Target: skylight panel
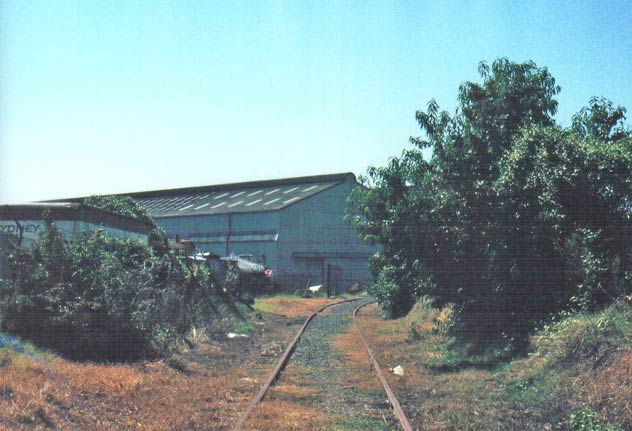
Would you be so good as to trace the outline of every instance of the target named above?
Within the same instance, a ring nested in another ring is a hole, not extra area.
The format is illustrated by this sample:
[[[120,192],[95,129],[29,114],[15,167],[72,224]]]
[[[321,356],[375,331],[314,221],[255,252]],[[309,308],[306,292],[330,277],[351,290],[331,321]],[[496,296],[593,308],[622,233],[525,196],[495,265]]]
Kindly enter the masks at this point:
[[[233,203],[229,205],[228,204],[228,208],[232,208],[239,205],[245,201],[241,200],[240,201]]]
[[[193,204],[190,204],[186,206],[179,209],[179,211],[181,211],[185,210],[194,206]]]
[[[285,194],[291,193],[292,192],[300,188],[297,186],[283,192]]]
[[[259,190],[248,194],[247,197],[250,197],[258,194],[262,192],[264,190]]]
[[[299,197],[295,197],[291,198],[283,202],[285,204],[287,204],[297,200],[302,199]]]
[[[280,200],[280,198],[277,198],[273,199],[263,204],[265,205],[266,205],[266,206],[271,204],[275,202]]]
[[[318,187],[318,185],[315,185],[311,186],[307,188],[304,190],[303,191],[303,192],[307,192],[312,190]]]
[[[240,196],[246,193],[244,192],[246,191],[243,191],[239,192],[235,194],[230,196],[230,198],[235,198]]]
[[[201,205],[193,209],[198,210],[205,207],[209,205],[208,201],[207,203]]]
[[[224,193],[223,193],[213,198],[213,200],[216,200],[226,196],[230,193],[226,192]]]
[[[226,202],[224,201],[211,207],[213,209],[220,207],[226,204]]]
[[[246,206],[251,206],[258,203],[262,201],[264,199],[258,199],[254,201],[247,204]]]
[[[269,195],[277,192],[281,189],[280,188],[276,188],[278,189],[275,189],[271,191],[265,193],[265,195]]]

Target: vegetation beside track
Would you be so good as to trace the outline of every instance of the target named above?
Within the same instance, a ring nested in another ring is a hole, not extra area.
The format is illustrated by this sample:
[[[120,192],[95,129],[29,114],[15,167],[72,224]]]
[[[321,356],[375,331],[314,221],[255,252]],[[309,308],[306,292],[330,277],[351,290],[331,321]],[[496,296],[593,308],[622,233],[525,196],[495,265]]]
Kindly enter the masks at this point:
[[[76,360],[89,360],[98,362],[135,360],[166,356],[179,348],[191,330],[214,330],[231,324],[243,314],[234,298],[221,290],[210,266],[184,258],[166,247],[164,243],[149,246],[145,240],[114,238],[99,230],[78,235],[71,240],[56,225],[50,213],[44,212],[45,226],[31,248],[24,248],[15,243],[0,252],[10,255],[11,277],[0,279],[0,330],[22,338]],[[132,200],[118,197],[104,200],[118,209],[126,208],[134,215],[136,210],[144,214]]]
[[[388,378],[414,428],[429,430],[504,430],[615,431],[632,429],[632,306],[627,301],[620,301],[602,312],[563,316],[537,333],[532,339],[528,355],[510,361],[498,361],[498,355],[493,352],[474,363],[470,356],[457,354],[454,338],[446,334],[446,314],[422,302],[417,304],[411,314],[404,318],[386,321],[380,318],[377,306],[368,306],[359,314],[363,331],[374,349],[383,368],[403,367],[405,376],[399,377],[391,373]],[[355,363],[355,379],[350,384],[362,384],[362,374],[366,372],[367,363],[352,331],[336,338],[335,346]]]
[[[290,318],[262,313],[251,313],[247,318],[247,324],[251,329],[247,337],[228,338],[224,332],[190,334],[187,338],[190,347],[182,347],[168,358],[114,364],[71,361],[51,352],[40,349],[16,337],[0,334],[0,430],[35,430],[40,429],[89,430],[215,430],[219,431],[230,430],[274,365],[302,322],[300,318]],[[225,327],[227,331],[238,332],[246,325],[234,321],[234,326]]]
[[[474,362],[471,356],[459,355],[449,332],[450,313],[420,301],[408,316],[395,320],[382,320],[376,305],[365,306],[359,316],[365,334],[414,428],[435,431],[462,430],[499,430],[616,431],[631,429],[632,371],[632,304],[622,300],[602,312],[562,316],[532,337],[528,355],[502,362],[493,351]],[[289,318],[260,312],[252,313],[248,323],[253,329],[249,337],[214,338],[199,334],[194,346],[167,359],[123,364],[74,363],[3,333],[0,340],[0,429],[130,430],[231,429],[303,321],[299,310],[311,308],[316,298],[262,298],[261,303],[289,301],[286,313],[297,316]],[[368,362],[366,351],[344,315],[337,315],[328,323],[341,323],[340,332],[329,327],[325,320],[314,326],[315,333],[297,351],[294,362],[283,373],[253,429],[295,430],[300,429],[338,431],[398,429],[390,421],[390,408]],[[401,378],[386,371],[400,364],[405,374]],[[384,418],[374,412],[382,410]]]

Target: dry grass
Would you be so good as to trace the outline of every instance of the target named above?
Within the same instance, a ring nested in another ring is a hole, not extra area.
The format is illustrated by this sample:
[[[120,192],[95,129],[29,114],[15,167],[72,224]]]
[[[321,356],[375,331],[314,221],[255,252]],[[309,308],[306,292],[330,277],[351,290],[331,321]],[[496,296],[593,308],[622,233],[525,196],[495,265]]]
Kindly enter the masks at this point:
[[[326,304],[337,301],[336,299],[320,298],[305,298],[282,296],[272,296],[274,297],[261,298],[257,298],[254,308],[262,312],[278,314],[285,316],[294,318],[307,316],[311,314],[320,307]]]
[[[607,421],[615,423],[620,421],[623,429],[632,429],[632,349],[628,348],[616,353],[610,363],[596,370],[592,370],[578,376],[574,383],[574,388],[580,396],[581,402],[587,402],[596,408]]]
[[[472,368],[467,368],[454,372],[441,373],[427,369],[427,361],[441,354],[447,341],[445,337],[431,329],[443,324],[449,311],[428,310],[418,307],[405,318],[394,320],[381,320],[377,306],[372,305],[364,308],[360,314],[362,329],[376,355],[389,383],[398,397],[414,428],[432,431],[465,430],[540,430],[552,425],[539,417],[541,412],[525,408],[521,401],[508,397],[504,389],[509,377],[505,373]],[[398,365],[404,369],[404,376],[400,377],[393,374],[388,370]],[[337,340],[342,349],[353,344],[349,341]],[[411,338],[411,333],[421,334],[422,340]]]
[[[269,315],[254,325],[257,332],[245,339],[216,341],[205,340],[192,350],[171,360],[128,364],[107,364],[79,363],[65,360],[54,355],[42,354],[42,359],[37,359],[6,349],[0,349],[0,430],[27,430],[50,429],[77,430],[128,430],[132,429],[165,430],[230,430],[274,365],[276,360],[296,331],[299,322]],[[293,319],[307,315],[330,300],[323,298],[289,298],[279,297],[266,299],[264,303]],[[305,412],[305,407],[300,407],[304,414],[313,418],[312,422],[299,415],[293,419],[294,412],[289,414],[283,429],[292,429],[293,423],[310,423],[324,420],[320,412]],[[313,396],[300,386],[290,384],[280,387],[280,393],[289,399]],[[268,414],[272,416],[285,409],[274,407]]]
[[[265,325],[257,325],[257,333],[248,338],[234,340],[208,341],[199,345],[195,349],[168,360],[123,364],[101,364],[72,362],[52,355],[45,355],[41,361],[7,349],[0,349],[0,430],[36,430],[43,429],[78,430],[230,430],[277,360],[278,353],[294,334],[297,326],[286,319],[264,319]]]
[[[322,394],[319,390],[318,384],[309,377],[311,369],[309,366],[295,363],[291,363],[283,372],[279,380],[270,389],[263,400],[249,417],[245,425],[245,430],[255,431],[283,431],[328,430],[330,419],[319,406]]]
[[[317,391],[314,390],[304,385],[291,384],[283,383],[285,384],[276,385],[274,399],[303,400],[311,399],[317,396]]]
[[[328,429],[329,420],[322,410],[286,400],[265,400],[257,406],[253,414],[246,423],[245,430],[256,431],[304,431],[308,430],[313,431],[324,431]]]
[[[378,379],[373,376],[373,372],[368,355],[365,348],[360,339],[354,326],[350,326],[345,332],[337,336],[333,340],[333,347],[345,356],[345,366],[347,370],[348,384],[364,390],[379,390],[381,386]]]
[[[10,355],[9,361],[0,370],[0,419],[7,429],[26,429],[53,428],[73,430],[96,429],[100,430],[147,429],[155,430],[206,429],[210,423],[214,430],[232,423],[240,411],[240,407],[248,402],[253,391],[253,382],[235,377],[240,375],[247,376],[246,370],[233,369],[231,375],[214,377],[187,376],[171,368],[161,361],[137,366],[113,365],[76,364],[58,359],[49,364],[42,364],[30,359]]]
[[[286,431],[309,430],[326,430],[329,419],[323,411],[317,407],[321,400],[322,395],[318,389],[318,385],[307,377],[310,371],[309,367],[294,363],[283,371],[281,378],[270,390],[263,401],[259,404],[246,423],[245,429],[265,431],[272,430]]]
[[[328,301],[324,299],[281,298],[266,298],[264,302],[283,308],[284,313],[294,317],[287,319],[266,315],[263,326],[255,325],[258,332],[250,337],[233,341],[203,342],[195,349],[176,358],[181,367],[167,361],[111,365],[70,362],[52,355],[42,355],[40,360],[6,349],[0,349],[0,430],[140,430],[230,430],[273,366],[278,354],[293,336],[298,325],[297,320]],[[587,361],[556,373],[557,381],[549,380],[544,356],[536,355],[516,361],[496,370],[465,368],[444,372],[429,369],[426,363],[444,352],[447,338],[433,330],[446,317],[440,311],[417,308],[406,318],[388,321],[380,319],[377,306],[371,305],[361,309],[360,318],[362,328],[414,428],[432,431],[467,430],[526,430],[563,429],[568,413],[574,408],[589,404],[607,421],[621,424],[624,429],[632,429],[632,348],[624,347],[612,352],[599,364]],[[296,364],[284,371],[282,379],[247,423],[250,430],[330,430],[333,422],[316,403],[324,394],[309,381],[309,369]],[[363,391],[377,391],[380,382],[373,378],[366,353],[352,325],[346,332],[335,337],[334,348],[344,354],[344,383]],[[397,377],[387,370],[398,365],[404,367],[404,377]],[[548,380],[551,387],[542,386]]]

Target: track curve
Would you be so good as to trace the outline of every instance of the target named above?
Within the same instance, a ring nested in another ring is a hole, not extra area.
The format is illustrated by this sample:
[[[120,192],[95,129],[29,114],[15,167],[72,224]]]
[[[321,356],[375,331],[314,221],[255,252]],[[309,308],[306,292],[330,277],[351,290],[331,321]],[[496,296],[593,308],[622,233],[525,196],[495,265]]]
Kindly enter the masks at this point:
[[[341,304],[356,301],[364,298],[352,298],[327,304],[319,308],[306,318],[305,322],[297,332],[293,339],[259,391],[252,399],[244,412],[240,417],[233,429],[235,431],[242,430],[246,422],[259,403],[263,400],[266,394],[287,364],[302,336],[312,320],[320,313],[329,308]],[[362,333],[357,318],[357,313],[363,307],[376,301],[369,301],[355,308],[352,314],[354,323],[359,337],[369,356],[373,368],[376,372],[378,378],[387,394],[390,404],[393,409],[395,415],[404,431],[413,431],[396,397],[388,384],[366,339]]]

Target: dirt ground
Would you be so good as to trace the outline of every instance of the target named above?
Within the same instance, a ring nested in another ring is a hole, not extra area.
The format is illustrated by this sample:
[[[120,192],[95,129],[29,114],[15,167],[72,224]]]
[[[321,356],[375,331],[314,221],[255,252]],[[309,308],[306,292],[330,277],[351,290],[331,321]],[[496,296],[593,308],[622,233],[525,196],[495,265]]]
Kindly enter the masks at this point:
[[[323,299],[297,299],[288,305],[286,298],[276,314],[254,313],[249,324],[255,330],[246,337],[229,338],[222,334],[209,338],[200,337],[195,347],[168,359],[124,364],[101,364],[69,361],[52,354],[28,355],[18,354],[8,349],[0,349],[0,430],[126,430],[137,429],[160,430],[229,430],[257,391],[304,320],[304,315],[328,301]]]

